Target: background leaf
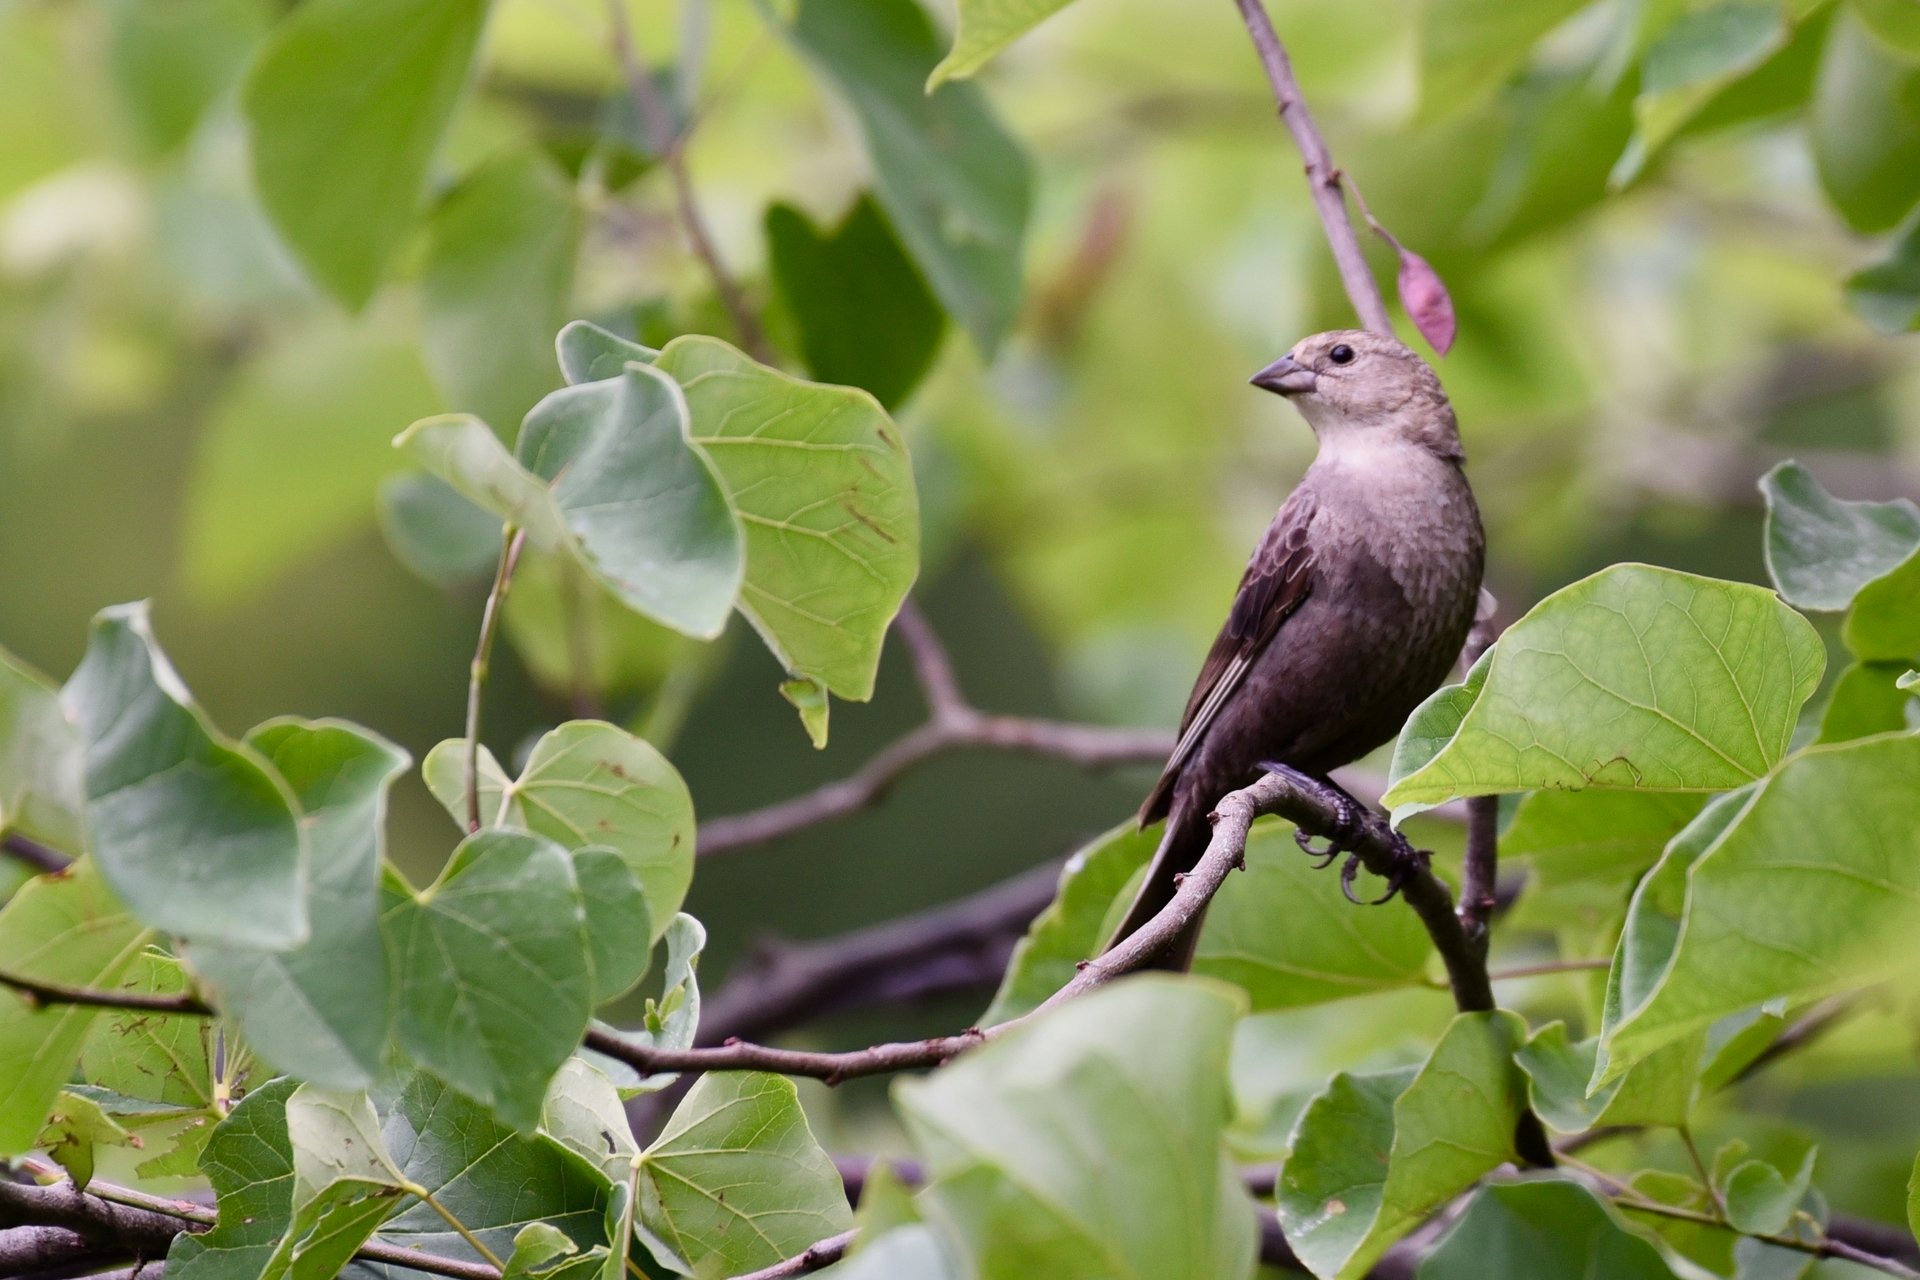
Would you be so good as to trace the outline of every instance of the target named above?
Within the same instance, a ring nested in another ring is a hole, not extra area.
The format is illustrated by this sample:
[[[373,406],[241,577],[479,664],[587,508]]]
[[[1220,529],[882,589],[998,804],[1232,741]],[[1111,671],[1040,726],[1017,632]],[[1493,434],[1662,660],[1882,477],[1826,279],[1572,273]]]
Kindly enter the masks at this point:
[[[1856,232],[1891,230],[1920,200],[1920,79],[1920,61],[1902,57],[1878,39],[1844,6],[1833,22],[1818,71],[1809,119],[1809,134],[1818,171],[1829,200]]]
[[[1028,161],[974,85],[947,83],[927,91],[940,52],[928,17],[913,0],[802,0],[787,32],[799,51],[838,89],[859,122],[874,172],[874,193],[906,249],[949,314],[965,327],[982,353],[991,356],[1011,324],[1019,301],[1023,236],[1031,197]]]
[[[167,1274],[179,1280],[253,1280],[260,1275],[290,1220],[294,1175],[292,1148],[287,1130],[285,1106],[298,1084],[288,1078],[265,1082],[242,1099],[211,1134],[200,1165],[218,1197],[219,1222],[213,1229],[200,1235],[184,1232],[176,1236],[167,1256]]]
[[[783,203],[770,206],[765,216],[770,270],[782,304],[798,326],[801,351],[809,374],[818,381],[859,387],[871,393],[886,409],[893,410],[916,386],[932,364],[945,328],[945,315],[872,198],[863,192],[833,229],[821,231],[799,210]]]
[[[1547,1276],[1603,1276],[1611,1280],[1671,1280],[1673,1274],[1654,1245],[1630,1231],[1592,1192],[1577,1184],[1556,1178],[1489,1185],[1477,1194],[1465,1214],[1421,1268],[1421,1280],[1527,1280]]]
[[[145,603],[107,608],[95,617],[86,655],[64,689],[61,700],[86,741],[86,818],[94,858],[114,892],[146,923],[202,941],[272,948],[297,946],[309,936],[304,844],[288,789],[254,751],[220,737],[194,702],[153,638]]]
[[[1064,8],[1070,0],[960,0],[956,7],[956,30],[952,48],[929,76],[928,89],[936,88],[947,80],[969,78],[994,57],[1052,14]]]
[[[310,275],[352,310],[370,298],[386,265],[412,226],[432,158],[466,82],[488,9],[487,0],[310,0],[281,20],[255,63],[245,85],[244,106],[251,129],[254,180],[263,205]]]
[[[1834,499],[1799,463],[1787,462],[1774,467],[1759,482],[1767,507],[1765,542],[1768,571],[1784,600],[1804,609],[1835,611],[1846,609],[1865,585],[1895,569],[1920,548],[1920,507],[1905,498],[1887,502],[1851,502]]]
[[[64,715],[54,685],[11,655],[0,649],[0,832],[14,831],[69,851],[81,847],[84,797],[82,750],[78,735]]]

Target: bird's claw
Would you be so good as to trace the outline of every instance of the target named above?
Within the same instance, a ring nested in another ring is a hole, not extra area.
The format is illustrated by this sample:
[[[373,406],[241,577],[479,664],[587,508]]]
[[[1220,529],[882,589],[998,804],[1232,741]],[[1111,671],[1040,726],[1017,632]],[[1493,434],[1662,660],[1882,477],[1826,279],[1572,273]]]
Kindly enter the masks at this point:
[[[1395,833],[1396,846],[1390,871],[1386,877],[1387,889],[1380,897],[1369,902],[1364,902],[1356,897],[1352,887],[1362,865],[1361,857],[1357,854],[1351,854],[1342,869],[1341,884],[1343,895],[1355,905],[1381,905],[1391,901],[1414,876],[1427,865],[1428,855],[1416,849],[1402,836]]]
[[[1340,853],[1349,851],[1360,832],[1359,813],[1355,803],[1343,793],[1335,791],[1329,796],[1335,806],[1336,818],[1331,830],[1325,833],[1327,844],[1323,847],[1314,846],[1315,834],[1296,827],[1294,838],[1301,849],[1309,855],[1320,859],[1316,869],[1326,868]]]

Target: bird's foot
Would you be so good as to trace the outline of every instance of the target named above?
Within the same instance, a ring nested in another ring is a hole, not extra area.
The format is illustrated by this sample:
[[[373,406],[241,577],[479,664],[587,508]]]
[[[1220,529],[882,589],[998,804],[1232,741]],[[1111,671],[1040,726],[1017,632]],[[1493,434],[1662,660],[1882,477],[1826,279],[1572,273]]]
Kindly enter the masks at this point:
[[[1300,786],[1318,791],[1330,801],[1335,809],[1335,821],[1330,830],[1316,834],[1296,827],[1294,838],[1302,851],[1319,860],[1315,869],[1323,869],[1332,863],[1340,854],[1351,850],[1362,829],[1360,804],[1343,789],[1329,780],[1311,776],[1289,766],[1274,762],[1266,762],[1261,766],[1265,771],[1286,776]],[[1323,838],[1328,842],[1323,846],[1315,846],[1315,838]]]
[[[1367,902],[1358,898],[1353,891],[1353,885],[1363,864],[1359,853],[1351,853],[1342,868],[1341,885],[1343,896],[1356,905],[1380,905],[1391,901],[1403,887],[1428,865],[1428,854],[1415,848],[1396,831],[1393,835],[1395,843],[1391,867],[1386,877],[1387,889],[1379,898]]]

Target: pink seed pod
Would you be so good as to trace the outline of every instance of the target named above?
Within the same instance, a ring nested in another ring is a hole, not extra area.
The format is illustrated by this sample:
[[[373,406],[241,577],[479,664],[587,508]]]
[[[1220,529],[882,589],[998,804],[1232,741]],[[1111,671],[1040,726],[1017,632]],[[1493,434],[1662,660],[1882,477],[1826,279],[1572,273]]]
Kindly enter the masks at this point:
[[[1453,344],[1457,333],[1457,320],[1448,290],[1437,273],[1424,258],[1402,246],[1395,246],[1399,249],[1400,263],[1397,284],[1402,304],[1416,328],[1437,353],[1444,356]]]

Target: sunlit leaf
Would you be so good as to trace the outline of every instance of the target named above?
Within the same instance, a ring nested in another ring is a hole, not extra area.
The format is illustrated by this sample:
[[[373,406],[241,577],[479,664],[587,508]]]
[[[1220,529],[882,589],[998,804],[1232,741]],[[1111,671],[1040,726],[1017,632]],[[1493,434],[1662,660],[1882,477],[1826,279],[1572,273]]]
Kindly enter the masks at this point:
[[[283,1071],[317,1083],[343,1088],[363,1087],[379,1072],[390,1024],[388,968],[379,930],[379,882],[388,789],[409,763],[406,753],[373,733],[343,722],[286,720],[270,721],[250,732],[246,742],[266,758],[293,791],[307,833],[312,931],[306,942],[287,951],[194,943],[186,957],[256,1052]]]
[[[891,410],[909,394],[931,365],[945,328],[945,315],[873,200],[863,193],[837,226],[823,232],[795,207],[779,203],[768,208],[765,220],[771,273],[785,307],[796,322],[808,373],[817,380],[863,388]]]
[[[1811,624],[1764,589],[1639,565],[1620,565],[1554,593],[1507,630],[1493,650],[1483,687],[1467,706],[1452,737],[1426,762],[1409,769],[1405,740],[1437,735],[1426,724],[1437,708],[1458,715],[1449,690],[1437,694],[1410,719],[1384,801],[1390,806],[1540,788],[1609,787],[1705,791],[1735,787],[1765,774],[1785,754],[1800,707],[1818,684],[1825,655]]]
[[[786,31],[803,55],[838,89],[860,124],[874,172],[874,194],[906,249],[949,314],[965,327],[981,351],[991,356],[1013,321],[1020,296],[1023,236],[1031,197],[1028,161],[975,86],[951,82],[926,90],[941,53],[928,17],[914,0],[803,0]]]
[[[856,390],[804,382],[756,363],[717,339],[690,335],[667,344],[656,364],[683,387],[692,417],[692,438],[708,452],[746,528],[746,577],[739,606],[791,673],[817,680],[836,696],[861,702],[870,697],[884,634],[919,570],[918,502],[910,462],[898,429],[870,396]]]
[[[1533,1280],[1549,1276],[1605,1277],[1609,1280],[1671,1280],[1674,1274],[1653,1244],[1630,1230],[1588,1188],[1562,1178],[1491,1184],[1476,1195],[1464,1216],[1450,1229],[1421,1268],[1421,1280]]]
[[[437,881],[421,894],[390,895],[381,923],[396,973],[396,1040],[414,1059],[521,1130],[533,1128],[550,1077],[576,1048],[587,1026],[593,993],[584,911],[569,854],[554,842],[525,832],[491,828],[466,838]]]
[[[144,603],[107,608],[95,617],[85,657],[63,690],[62,702],[86,741],[86,818],[92,852],[108,884],[138,917],[153,926],[200,941],[272,948],[295,947],[309,936],[304,839],[289,790],[255,750],[219,736],[160,651]]]
[[[1920,507],[1905,498],[1886,502],[1854,502],[1835,499],[1798,463],[1784,462],[1767,473],[1759,483],[1767,505],[1765,548],[1769,573],[1784,599],[1801,608],[1834,612],[1846,609],[1865,585],[1893,570],[1920,548]]]
[[[566,318],[579,236],[580,213],[570,184],[549,159],[536,151],[511,152],[481,167],[452,192],[435,211],[429,224],[429,245],[422,284],[423,352],[449,407],[498,423],[515,423],[556,384],[550,355],[552,336]]]
[[[82,749],[78,733],[64,715],[55,686],[6,651],[0,649],[0,831],[15,831],[65,850],[81,848],[84,801]]]
[[[1517,1014],[1459,1014],[1423,1066],[1365,1075],[1339,1074],[1300,1117],[1276,1193],[1280,1222],[1293,1249],[1317,1276],[1341,1280],[1362,1276],[1388,1247],[1438,1207],[1513,1156],[1514,1130],[1524,1103],[1526,1083],[1512,1056],[1526,1032]]]
[[[1845,294],[1848,304],[1856,314],[1881,333],[1890,335],[1908,332],[1920,327],[1920,222],[1909,226],[1880,260],[1852,274],[1847,280]]]
[[[1898,567],[1861,587],[1841,631],[1846,645],[1858,658],[1868,662],[1907,662],[1920,655],[1920,547]]]
[[[1530,1106],[1549,1126],[1562,1133],[1579,1133],[1604,1126],[1685,1125],[1693,1099],[1704,1034],[1676,1042],[1655,1053],[1621,1077],[1589,1095],[1587,1086],[1593,1076],[1598,1046],[1597,1037],[1572,1043],[1564,1023],[1554,1021],[1536,1032],[1516,1053],[1516,1060],[1528,1077]]]
[[[509,784],[492,754],[483,752],[480,813],[487,824],[524,828],[574,850],[603,845],[619,853],[643,888],[655,938],[663,935],[685,897],[693,875],[695,821],[690,792],[674,767],[647,742],[601,721],[572,721],[547,732],[537,742],[520,777]],[[428,756],[422,771],[431,790],[458,822],[466,823],[465,740],[453,739],[440,743]]]
[[[847,1229],[852,1217],[834,1164],[813,1138],[791,1080],[768,1074],[731,1072],[703,1076],[677,1107],[663,1132],[642,1156],[637,1215],[642,1238],[666,1266],[702,1275],[738,1275],[794,1256],[817,1240]]]
[[[364,305],[413,223],[434,153],[463,89],[488,9],[487,0],[310,0],[279,21],[247,78],[243,103],[251,129],[254,180],[262,202],[289,246],[314,278],[352,310]]]
[[[289,1227],[262,1271],[262,1280],[333,1280],[386,1218],[398,1207],[405,1192],[405,1180],[384,1148],[379,1121],[365,1094],[321,1090],[306,1084],[287,1099],[284,1115],[294,1170]]]
[[[1729,1014],[1778,998],[1811,998],[1862,985],[1908,964],[1920,881],[1920,799],[1911,782],[1920,772],[1920,736],[1902,734],[1810,749],[1792,759],[1744,800],[1711,807],[1675,844],[1640,889],[1610,984],[1599,1084],[1663,1045]]]
[[[124,1096],[176,1107],[211,1109],[215,1102],[214,1065],[218,1057],[215,1047],[215,1023],[205,1017],[161,1014],[138,1010],[107,1010],[93,1023],[82,1051],[81,1073],[90,1085]],[[150,948],[134,958],[111,983],[98,984],[106,989],[140,995],[179,995],[191,987],[179,961]]]
[[[1256,1242],[1252,1209],[1221,1143],[1227,1112],[1226,1067],[1231,1031],[1244,1006],[1237,992],[1218,984],[1142,975],[1074,1000],[924,1078],[898,1083],[895,1102],[929,1168],[930,1184],[922,1199],[929,1217],[957,1238],[972,1273],[986,1280],[1042,1275],[1074,1280],[1129,1274],[1167,1280],[1232,1280],[1250,1275]]]

